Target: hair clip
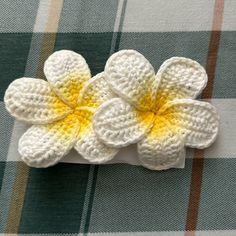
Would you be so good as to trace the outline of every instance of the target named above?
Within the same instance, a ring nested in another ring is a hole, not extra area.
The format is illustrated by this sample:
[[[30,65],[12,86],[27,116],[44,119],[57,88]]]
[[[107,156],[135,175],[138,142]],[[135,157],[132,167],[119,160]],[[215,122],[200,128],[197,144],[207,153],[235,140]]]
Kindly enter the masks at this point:
[[[215,139],[218,132],[219,118],[215,109],[210,103],[193,100],[199,95],[206,85],[207,81],[207,76],[203,67],[193,60],[181,57],[173,57],[163,63],[156,75],[152,66],[144,56],[133,50],[123,50],[113,54],[108,60],[104,71],[92,78],[87,64],[83,56],[71,51],[64,50],[53,53],[45,63],[44,72],[48,82],[40,79],[24,78],[18,79],[12,82],[6,91],[4,99],[7,110],[18,119],[33,124],[20,139],[18,149],[23,161],[33,167],[47,167],[55,164],[74,147],[83,157],[92,163],[104,163],[110,160],[115,156],[119,149],[133,143],[137,143],[140,164],[150,169],[161,170],[177,166],[180,160],[185,157],[185,146],[200,148],[207,148]]]

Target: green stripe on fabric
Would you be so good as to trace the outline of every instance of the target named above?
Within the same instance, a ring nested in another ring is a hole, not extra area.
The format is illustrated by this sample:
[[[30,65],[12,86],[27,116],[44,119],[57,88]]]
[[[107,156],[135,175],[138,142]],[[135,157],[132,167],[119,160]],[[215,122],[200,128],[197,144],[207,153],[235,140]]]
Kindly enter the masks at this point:
[[[142,33],[122,33],[120,45],[120,49],[132,48],[137,50],[144,54],[150,61],[156,70],[157,70],[164,60],[173,56],[182,56],[191,58],[197,61],[206,67],[208,49],[211,32],[164,32]],[[213,98],[236,98],[236,72],[235,68],[236,54],[235,55],[236,47],[236,32],[234,31],[227,32],[222,30],[217,61],[216,76],[214,81]]]
[[[24,76],[25,68],[27,60],[28,54],[30,48],[32,33],[1,33],[0,36],[0,46],[1,50],[0,63],[0,101],[2,101],[6,89],[11,82],[16,79]]]
[[[184,230],[188,204],[189,188],[191,178],[192,160],[187,158],[185,169],[173,169],[166,171],[151,171],[142,167],[132,166],[124,164],[108,165],[100,166],[98,172],[97,181],[90,222],[89,232],[128,232],[178,230]]]
[[[174,56],[179,56],[188,57],[196,60],[204,66],[206,65],[208,48],[211,32],[164,32],[128,33],[122,32],[119,50],[129,48],[137,50],[143,54],[151,63],[157,71],[161,64],[167,59]]]
[[[30,170],[27,189],[24,204],[22,211],[19,233],[33,233],[37,234],[42,233],[74,233],[79,232],[81,218],[83,207],[86,188],[88,179],[89,165],[65,164],[61,163],[53,167],[45,169],[39,169],[31,168]]]
[[[210,36],[210,32],[179,32],[125,33],[121,33],[119,42],[120,46],[116,46],[115,50],[131,48],[139,51],[145,55],[150,61],[156,70],[157,70],[163,61],[168,58],[174,56],[183,56],[191,58],[206,66],[207,54]],[[54,50],[65,49],[73,50],[82,54],[86,59],[94,75],[104,70],[105,63],[109,56],[113,32],[106,33],[58,33]],[[15,79],[24,76],[24,73],[32,35],[31,33],[5,34],[0,34],[0,46],[5,49],[2,53],[0,60],[0,100],[3,100],[3,96],[8,85]],[[235,31],[228,32],[224,31],[221,34],[221,39],[217,63],[215,83],[213,93],[213,98],[236,98],[236,81],[235,83],[236,72],[234,69],[234,62],[236,59],[236,55],[234,52],[236,49],[235,39],[236,35]],[[40,37],[41,33],[34,33],[34,37]],[[28,68],[29,72],[32,69]],[[31,73],[26,73],[30,75]]]
[[[54,51],[62,49],[72,50],[77,52],[84,56],[91,70],[92,75],[94,75],[104,70],[105,63],[109,56],[111,44],[112,37],[113,33],[111,32],[109,33],[84,33],[86,34],[80,33],[68,33],[64,34],[62,33],[58,33],[57,36]]]
[[[202,183],[201,198],[198,219],[197,230],[225,230],[236,229],[236,170],[236,159],[204,159],[204,170]]]
[[[93,178],[92,183],[91,190],[89,198],[89,202],[88,206],[86,219],[84,229],[84,233],[88,233],[89,231],[90,221],[92,210],[93,205],[94,197],[96,186],[97,177],[98,171],[99,166],[97,165],[94,166],[93,174]]]
[[[0,184],[1,188],[0,189],[2,188],[2,184],[3,178],[5,167],[6,162],[2,162],[1,160],[0,165]],[[0,229],[0,232],[2,232],[2,229]]]
[[[213,97],[222,98],[236,98],[236,72],[235,68],[236,58],[236,31],[230,32],[221,32],[221,36],[219,48],[218,52],[218,56],[215,76],[213,93]]]
[[[14,118],[10,116],[10,115],[5,108],[5,107],[4,103],[0,101],[0,161],[2,161],[6,160],[8,152],[8,148],[10,143],[12,131],[13,126],[14,122]]]

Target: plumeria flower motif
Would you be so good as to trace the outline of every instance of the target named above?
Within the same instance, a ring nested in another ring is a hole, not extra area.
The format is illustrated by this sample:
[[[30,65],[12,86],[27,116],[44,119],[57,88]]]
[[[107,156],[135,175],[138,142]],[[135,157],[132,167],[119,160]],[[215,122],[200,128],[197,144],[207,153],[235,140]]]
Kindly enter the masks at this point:
[[[155,170],[162,170],[177,166],[185,157],[185,146],[196,148],[206,148],[214,141],[218,133],[219,119],[215,108],[207,102],[192,100],[199,95],[206,85],[207,81],[207,75],[203,67],[197,62],[187,58],[179,57],[174,57],[167,60],[162,64],[156,75],[152,66],[144,56],[138,52],[133,50],[121,50],[110,57],[107,62],[104,71],[106,80],[111,88],[120,98],[113,98],[101,105],[94,115],[93,123],[94,131],[105,144],[111,147],[120,148],[137,142],[140,163],[147,168]]]
[[[114,97],[114,93],[110,90],[103,73],[97,74],[95,77],[91,78],[90,70],[84,58],[80,55],[72,51],[66,50],[62,50],[54,53],[47,59],[44,65],[44,71],[47,81],[41,79],[25,78],[21,78],[16,80],[11,83],[6,91],[4,99],[6,108],[12,116],[20,120],[33,124],[19,140],[18,150],[21,156],[22,160],[30,166],[37,167],[47,167],[55,164],[74,147],[84,158],[93,163],[98,163],[110,160],[117,153],[117,149],[109,147],[99,141],[93,130],[92,123],[92,117],[98,107],[104,102]]]

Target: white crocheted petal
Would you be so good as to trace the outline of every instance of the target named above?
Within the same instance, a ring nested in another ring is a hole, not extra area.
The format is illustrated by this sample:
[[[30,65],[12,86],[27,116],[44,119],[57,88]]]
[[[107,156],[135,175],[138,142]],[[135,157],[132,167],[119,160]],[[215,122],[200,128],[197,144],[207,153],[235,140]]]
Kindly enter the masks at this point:
[[[89,80],[91,76],[89,68],[85,60],[81,55],[69,50],[60,50],[62,51],[57,51],[52,54],[46,61],[44,67],[44,72],[50,84],[57,95],[64,101],[69,105],[74,107],[76,106],[79,94],[85,82]]]
[[[107,146],[98,139],[93,130],[92,124],[92,120],[95,110],[95,109],[87,107],[81,107],[77,109],[77,118],[79,119],[80,125],[80,131],[77,137],[77,140],[74,148],[78,151],[78,153],[82,155],[83,157],[84,158],[92,163],[97,163],[97,164],[106,162],[110,160],[115,156],[118,151],[118,149],[112,148]]]
[[[159,111],[159,115],[167,118],[177,132],[182,134],[185,138],[185,145],[196,148],[205,148],[212,144],[216,138],[218,133],[219,125],[219,118],[215,108],[210,103],[188,99],[179,99],[168,103]]]
[[[204,68],[197,62],[193,60],[187,58],[181,57],[172,57],[164,62],[157,73],[156,77],[159,82],[159,86],[157,92],[156,105],[155,109],[158,110],[162,106],[169,101],[180,98],[194,98],[198,96],[202,91],[205,87],[207,83],[207,75]]]
[[[26,131],[19,141],[18,149],[22,159],[27,165],[34,167],[46,167],[51,166],[57,163],[62,157],[68,153],[75,143],[76,139],[77,132],[79,128],[78,122],[74,115],[69,115],[62,120],[56,122],[51,124],[45,125],[34,125]]]
[[[92,129],[90,129],[87,134],[80,137],[76,143],[74,148],[78,151],[79,154],[83,156],[83,158],[94,164],[99,164],[104,163],[114,158],[114,156],[118,153],[118,149],[113,148],[106,145],[99,140]]]
[[[117,94],[129,103],[135,106],[141,110],[148,110],[152,107],[155,96],[153,93],[153,85],[155,82],[155,74],[154,70],[152,66],[144,56],[138,52],[134,50],[121,50],[110,57],[107,62],[104,71],[106,79],[115,93]]]
[[[9,86],[5,93],[4,100],[6,108],[10,113],[13,116],[20,120],[34,124],[43,124],[53,122],[60,119],[64,117],[72,111],[71,108],[61,101],[51,89],[49,85],[46,81],[40,79],[26,78],[21,78],[12,82]]]
[[[120,98],[114,98],[109,101],[103,104],[97,111],[94,116],[93,125],[95,132],[102,141],[106,144],[113,147],[122,147],[138,141],[142,139],[145,134],[149,131],[153,123],[154,115],[152,112],[142,112],[135,109],[129,104]]]
[[[108,84],[104,78],[104,74],[103,72],[98,74],[88,81],[84,86],[80,94],[78,102],[79,106],[86,106],[96,108],[106,101],[110,100],[110,99],[115,97],[115,95],[112,91],[108,85]]]
[[[150,169],[155,170],[162,170],[174,167],[179,163],[180,159],[184,158],[185,156],[184,141],[182,137],[172,129],[171,124],[163,117],[157,117],[154,125],[148,135],[142,140],[138,144],[138,148],[139,158],[142,165]]]

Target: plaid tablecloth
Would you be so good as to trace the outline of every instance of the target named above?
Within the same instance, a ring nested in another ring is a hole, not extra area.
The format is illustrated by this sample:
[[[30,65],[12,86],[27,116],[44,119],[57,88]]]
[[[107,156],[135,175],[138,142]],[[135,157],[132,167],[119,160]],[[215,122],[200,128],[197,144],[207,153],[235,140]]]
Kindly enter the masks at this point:
[[[236,0],[81,0],[0,0],[0,185],[1,189],[0,202],[0,235],[14,234],[47,235],[137,235],[178,236],[182,235],[221,236],[236,236],[236,63]],[[69,49],[81,53],[87,60],[93,75],[103,70],[106,59],[115,51],[129,48],[142,52],[157,70],[163,61],[173,56],[183,56],[198,60],[206,69],[210,80],[201,98],[210,100],[217,108],[221,117],[221,126],[219,138],[212,147],[204,151],[188,150],[185,169],[175,169],[159,172],[151,171],[139,166],[133,166],[125,164],[97,165],[89,165],[70,163],[62,163],[47,169],[36,169],[28,167],[18,159],[17,143],[22,127],[9,116],[4,107],[3,100],[4,92],[11,81],[22,76],[43,78],[43,62],[54,50]]]

